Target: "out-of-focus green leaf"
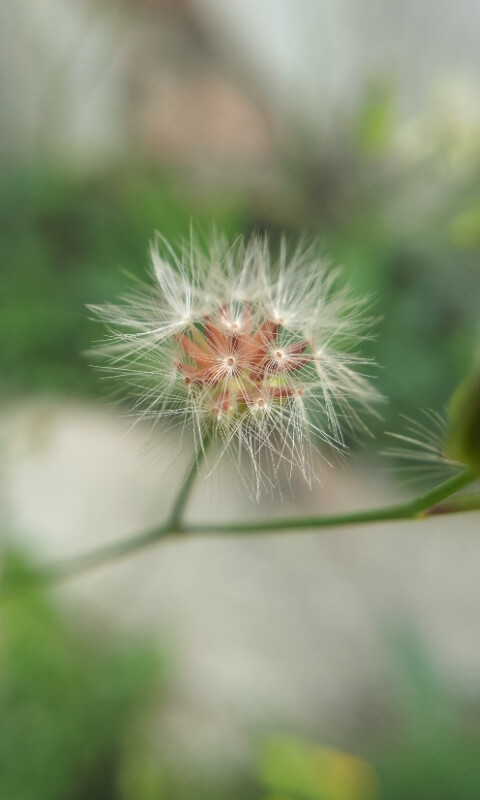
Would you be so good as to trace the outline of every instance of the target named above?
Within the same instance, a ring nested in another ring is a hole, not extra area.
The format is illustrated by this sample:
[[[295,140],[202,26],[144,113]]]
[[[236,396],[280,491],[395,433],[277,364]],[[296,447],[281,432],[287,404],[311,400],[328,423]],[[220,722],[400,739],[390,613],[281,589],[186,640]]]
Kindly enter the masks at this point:
[[[266,745],[260,757],[260,777],[264,784],[272,791],[285,794],[299,800],[375,800],[378,796],[377,782],[372,768],[362,759],[340,751],[289,737],[273,737]]]
[[[291,797],[293,796],[281,795],[275,794],[277,795],[267,795],[269,796],[264,799],[267,800],[293,800],[295,799]]]
[[[383,151],[391,140],[395,125],[395,94],[393,85],[386,83],[378,83],[369,87],[360,110],[357,128],[357,137],[361,149],[369,153],[377,153]]]
[[[473,204],[458,213],[452,221],[449,229],[452,240],[456,246],[467,249],[476,248],[480,245],[480,199],[477,199]]]
[[[462,383],[453,396],[450,405],[451,424],[446,446],[447,453],[453,458],[469,467],[480,475],[480,369],[471,375]]]

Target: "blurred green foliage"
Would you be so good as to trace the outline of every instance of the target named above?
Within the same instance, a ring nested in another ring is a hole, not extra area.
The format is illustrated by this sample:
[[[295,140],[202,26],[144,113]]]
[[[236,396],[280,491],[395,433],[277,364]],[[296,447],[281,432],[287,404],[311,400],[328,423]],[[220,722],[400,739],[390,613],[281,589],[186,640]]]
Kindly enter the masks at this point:
[[[396,241],[365,220],[363,225],[351,230],[349,236],[336,233],[330,237],[329,248],[335,260],[343,264],[357,286],[372,297],[374,313],[379,315],[374,341],[363,346],[378,362],[377,381],[388,402],[381,410],[385,429],[398,430],[400,413],[417,419],[421,408],[444,409],[452,393],[469,369],[478,334],[478,298],[480,294],[480,269],[471,254],[456,254],[441,239],[426,235],[414,242]]]
[[[419,638],[409,630],[396,635],[390,644],[395,682],[395,702],[400,723],[385,732],[383,743],[377,743],[371,759],[379,776],[382,800],[472,800],[480,795],[480,695],[462,697],[456,686],[452,687],[434,669]]]
[[[160,659],[149,645],[123,641],[121,647],[84,633],[47,598],[35,579],[35,575],[18,557],[6,556],[3,563],[2,593],[0,599],[0,797],[4,800],[103,800],[119,796],[113,792],[126,734],[158,683],[162,673]]]
[[[359,112],[357,127],[358,147],[365,152],[377,155],[388,147],[394,134],[395,128],[395,108],[396,98],[393,84],[377,81],[368,87]]]
[[[372,718],[349,754],[324,742],[312,743],[295,737],[276,734],[257,744],[258,766],[256,772],[232,772],[221,779],[164,756],[156,735],[151,742],[148,711],[153,695],[165,681],[165,671],[157,652],[144,642],[123,640],[121,645],[82,629],[69,612],[61,608],[58,597],[50,599],[32,571],[21,558],[4,556],[0,614],[0,797],[10,800],[226,800],[332,800],[472,800],[480,795],[480,702],[464,701],[439,678],[425,656],[423,648],[410,633],[391,638],[392,684],[395,688],[385,708],[384,720]]]
[[[270,738],[260,752],[259,775],[270,800],[378,800],[471,800],[480,796],[480,697],[463,698],[437,675],[419,639],[411,630],[398,630],[385,638],[392,660],[391,681],[395,688],[389,701],[385,720],[363,731],[357,742],[362,758],[298,738],[276,735]]]
[[[102,334],[97,323],[90,322],[86,304],[115,300],[128,284],[125,273],[145,278],[148,260],[148,246],[157,229],[175,244],[188,234],[190,224],[208,234],[214,226],[231,237],[240,232],[268,230],[274,247],[283,228],[296,240],[301,222],[295,207],[283,209],[280,223],[277,208],[261,212],[253,198],[218,190],[208,193],[185,189],[181,182],[155,168],[126,168],[95,177],[81,177],[45,168],[4,168],[0,185],[0,214],[4,223],[0,237],[0,390],[3,396],[35,391],[84,394],[101,392],[102,382],[84,354]],[[359,291],[372,296],[373,313],[380,317],[374,341],[364,346],[381,367],[375,379],[388,400],[375,432],[396,426],[399,411],[414,417],[419,407],[442,408],[467,370],[475,337],[480,277],[475,249],[458,248],[440,228],[407,240],[397,240],[381,221],[381,198],[353,208],[345,219],[333,222],[327,209],[316,205],[315,196],[304,195],[312,210],[306,229],[313,235],[319,234],[323,251],[343,266]],[[373,105],[383,102],[381,94],[372,98]]]
[[[100,335],[98,327],[89,321],[86,304],[112,301],[126,288],[125,272],[145,278],[148,259],[148,247],[157,229],[174,243],[188,234],[190,223],[209,233],[214,222],[220,230],[233,234],[243,227],[242,211],[236,200],[183,196],[180,188],[157,171],[139,173],[134,169],[92,178],[76,176],[46,169],[11,168],[3,171],[0,183],[0,213],[3,223],[0,239],[0,338],[0,389],[3,394],[37,391],[86,393],[99,391],[100,379],[88,366],[88,360],[83,354]]]
[[[261,753],[260,764],[260,773],[263,783],[280,796],[290,797],[294,800],[375,800],[378,796],[378,788],[375,774],[368,763],[346,753],[294,738],[277,736],[269,740]]]

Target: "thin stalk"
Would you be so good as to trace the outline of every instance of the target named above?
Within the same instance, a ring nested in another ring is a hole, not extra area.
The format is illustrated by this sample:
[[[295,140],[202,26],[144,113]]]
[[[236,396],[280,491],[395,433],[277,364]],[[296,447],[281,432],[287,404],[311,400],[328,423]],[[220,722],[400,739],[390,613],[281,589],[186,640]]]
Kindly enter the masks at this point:
[[[181,531],[180,525],[182,515],[191,493],[197,473],[205,457],[206,449],[210,441],[210,436],[206,436],[196,451],[186,473],[177,495],[167,523],[161,526],[128,539],[104,546],[80,556],[72,558],[41,568],[33,579],[29,577],[25,579],[27,583],[61,580],[83,573],[91,569],[119,559],[138,551],[158,541]],[[23,580],[19,577],[19,584],[23,584]]]
[[[165,525],[136,536],[97,549],[80,556],[72,558],[41,568],[38,573],[38,578],[41,582],[61,580],[81,574],[96,567],[105,565],[138,551],[172,534],[172,530],[169,526]]]
[[[238,523],[207,523],[199,525],[181,526],[181,518],[190,494],[198,468],[203,460],[208,442],[206,439],[196,453],[195,458],[188,470],[173,507],[169,520],[166,524],[127,540],[107,546],[81,556],[43,568],[38,575],[38,580],[45,581],[65,579],[123,557],[174,535],[183,535],[250,534],[339,527],[387,521],[412,519],[427,516],[429,511],[440,507],[459,490],[478,479],[478,475],[466,470],[450,478],[431,490],[412,500],[384,507],[338,514]],[[453,513],[471,508],[467,503],[462,503],[460,498],[456,498],[454,502],[445,505]]]
[[[180,525],[184,509],[188,501],[197,475],[204,458],[211,439],[211,434],[207,434],[202,440],[196,451],[192,462],[185,476],[182,484],[175,499],[166,528],[172,533],[176,532],[180,532]]]
[[[263,520],[258,522],[238,523],[207,523],[200,525],[189,526],[185,532],[191,534],[218,534],[257,533],[326,528],[397,520],[414,519],[420,517],[431,508],[435,506],[472,482],[479,477],[466,470],[461,473],[448,479],[433,489],[421,495],[413,500],[384,507],[337,514],[291,518],[276,520]]]

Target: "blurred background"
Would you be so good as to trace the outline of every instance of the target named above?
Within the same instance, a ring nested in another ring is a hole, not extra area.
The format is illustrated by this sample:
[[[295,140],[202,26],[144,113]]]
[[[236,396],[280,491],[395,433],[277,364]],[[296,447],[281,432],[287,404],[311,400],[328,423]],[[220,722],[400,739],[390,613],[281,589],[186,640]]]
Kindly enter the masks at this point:
[[[0,527],[4,589],[11,571],[32,575],[39,566],[136,533],[164,519],[191,453],[176,455],[176,441],[166,432],[129,431],[121,408],[111,408],[104,383],[84,353],[101,334],[84,305],[114,300],[125,288],[127,275],[145,276],[149,243],[156,229],[175,244],[194,226],[208,233],[213,226],[229,235],[267,231],[274,248],[281,235],[318,237],[319,249],[341,265],[360,292],[373,295],[380,322],[368,352],[381,366],[375,381],[387,400],[368,440],[352,455],[350,468],[327,474],[313,493],[294,485],[296,496],[255,508],[228,471],[197,483],[188,514],[194,520],[357,508],[389,501],[413,490],[396,479],[382,451],[387,430],[402,431],[402,415],[418,418],[422,407],[441,411],[477,356],[480,276],[480,7],[475,0],[242,0],[3,0],[0,11]],[[170,542],[54,586],[4,593],[0,601],[0,797],[5,800],[472,800],[480,795],[480,527],[479,513],[328,533]]]

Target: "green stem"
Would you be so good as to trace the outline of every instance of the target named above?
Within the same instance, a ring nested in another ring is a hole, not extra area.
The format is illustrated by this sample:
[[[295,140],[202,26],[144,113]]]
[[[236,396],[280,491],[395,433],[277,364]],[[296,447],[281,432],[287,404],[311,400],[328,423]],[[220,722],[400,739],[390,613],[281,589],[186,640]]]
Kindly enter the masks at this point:
[[[224,523],[206,524],[190,526],[185,532],[189,534],[217,534],[258,533],[338,527],[350,525],[358,525],[383,521],[414,519],[422,516],[427,511],[475,480],[477,476],[466,470],[461,473],[452,477],[430,491],[423,494],[411,501],[384,507],[351,512],[343,514],[336,514],[244,523]]]
[[[126,556],[169,536],[182,532],[180,526],[182,515],[191,493],[197,473],[203,461],[211,438],[209,434],[201,442],[187,471],[177,495],[167,523],[132,538],[99,548],[78,557],[74,557],[40,569],[37,577],[39,581],[53,581],[70,577]]]
[[[240,523],[208,523],[199,525],[181,526],[181,518],[190,494],[198,468],[203,460],[209,439],[206,439],[196,453],[194,460],[189,468],[175,502],[168,522],[164,525],[122,542],[101,548],[81,556],[47,567],[40,571],[39,580],[57,580],[67,578],[125,556],[164,539],[180,533],[184,535],[215,534],[250,534],[336,527],[396,520],[415,519],[426,515],[429,510],[442,507],[442,503],[461,489],[478,479],[478,475],[467,470],[448,479],[430,491],[421,495],[413,500],[384,507],[347,513]],[[460,499],[444,506],[453,512],[470,508],[466,501],[463,505]]]
[[[211,439],[211,433],[204,437],[195,453],[194,458],[185,476],[182,484],[178,492],[166,527],[171,533],[180,532],[180,526],[182,515],[189,498],[199,469],[203,461]]]
[[[165,525],[134,537],[99,548],[80,556],[71,558],[39,569],[38,577],[40,581],[52,581],[61,580],[81,574],[93,568],[110,563],[140,550],[172,534],[172,530],[169,526]]]

